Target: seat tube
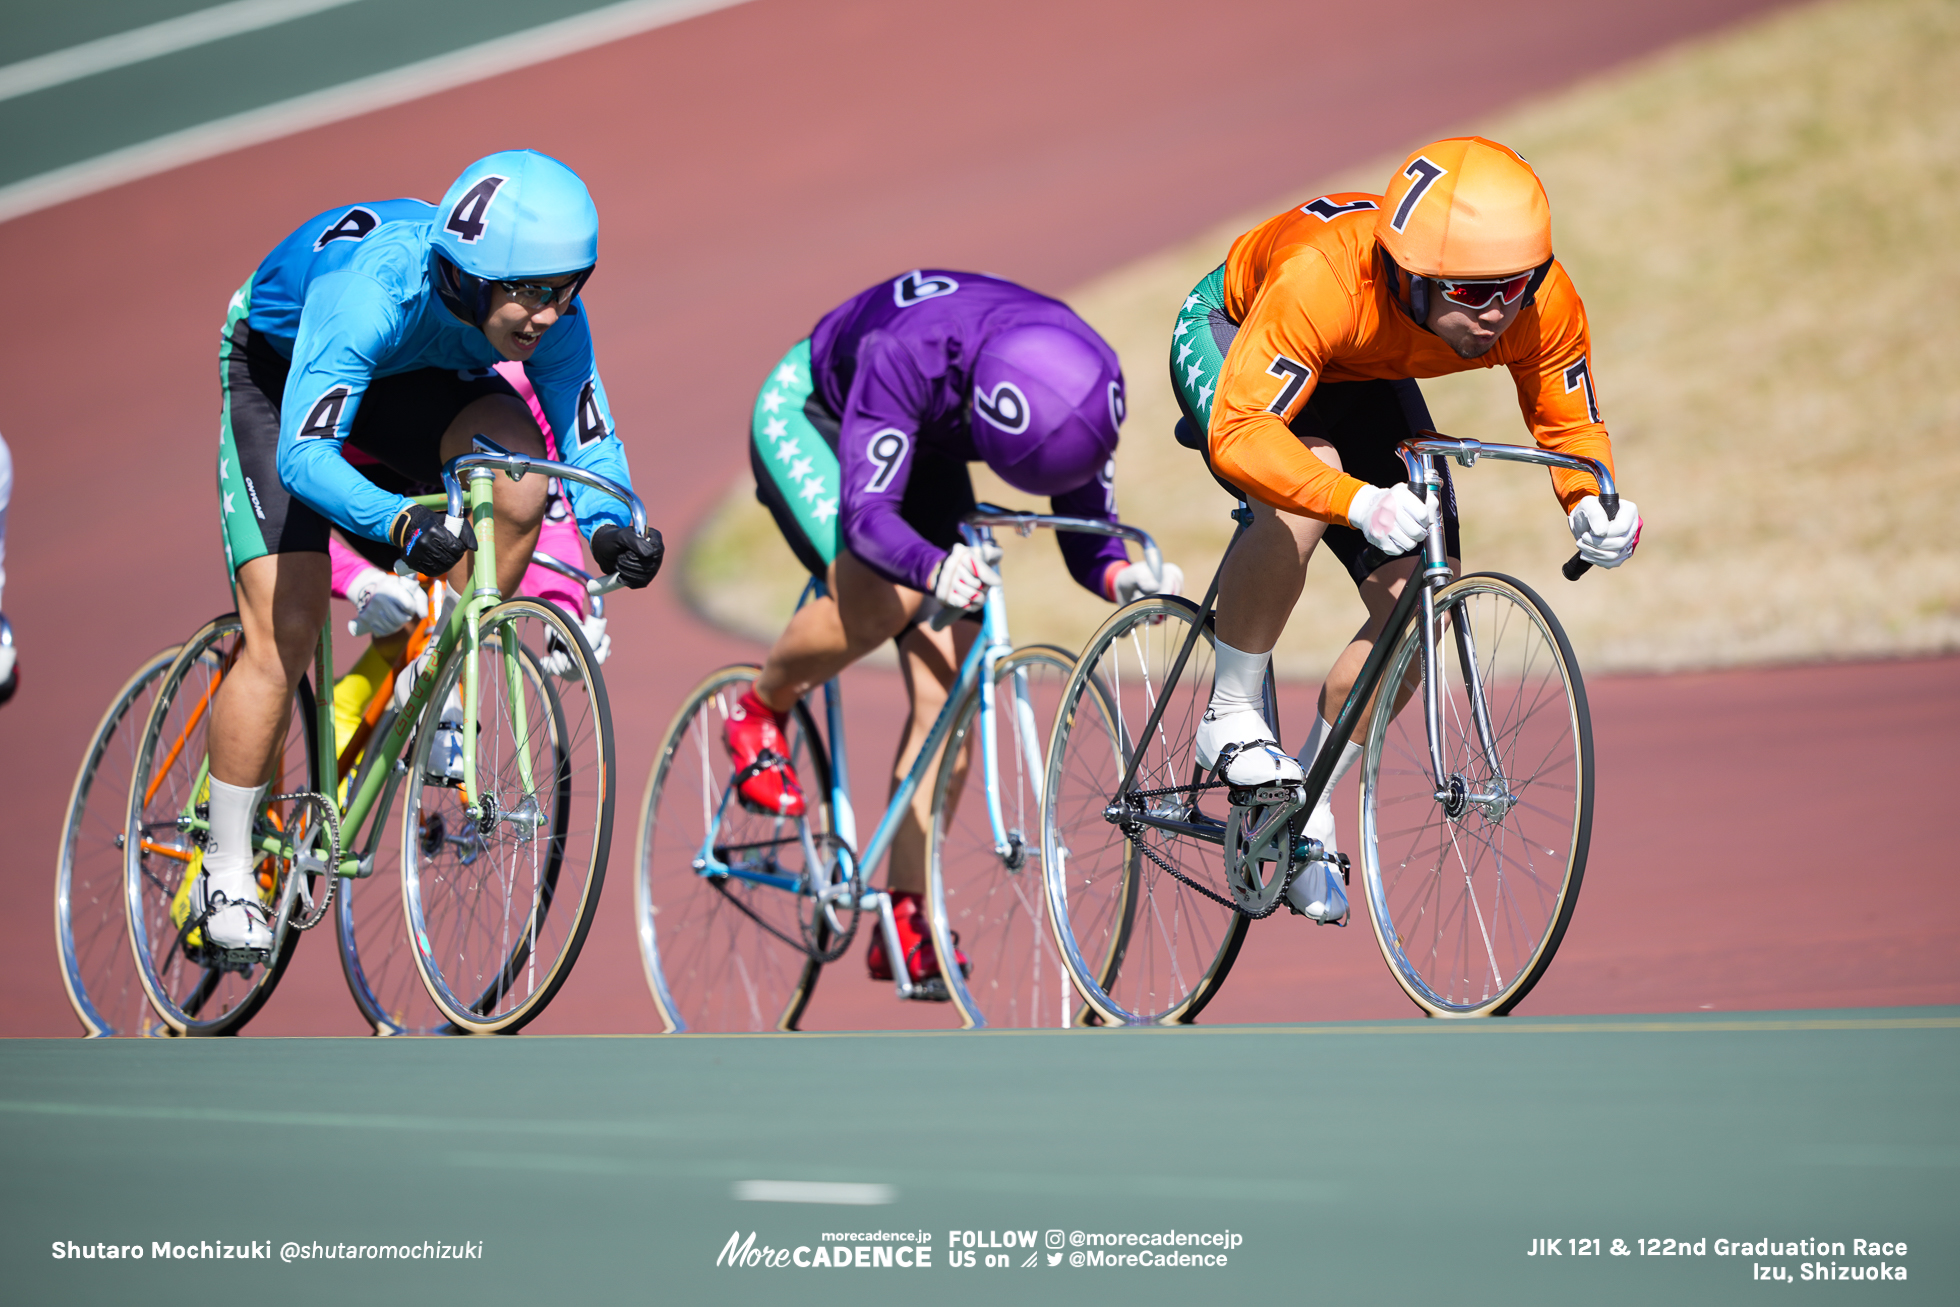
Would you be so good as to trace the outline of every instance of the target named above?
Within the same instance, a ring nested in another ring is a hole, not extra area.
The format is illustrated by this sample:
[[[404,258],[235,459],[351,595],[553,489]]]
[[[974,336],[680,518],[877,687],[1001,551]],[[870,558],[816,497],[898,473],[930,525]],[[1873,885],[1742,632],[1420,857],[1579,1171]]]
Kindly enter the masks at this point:
[[[823,685],[828,750],[830,755],[833,816],[836,834],[852,850],[858,849],[854,807],[851,802],[841,685],[839,679],[834,678]]]
[[[334,663],[332,640],[332,623],[330,619],[322,626],[315,659],[316,771],[320,780],[321,792],[337,809],[340,784],[333,717]]]

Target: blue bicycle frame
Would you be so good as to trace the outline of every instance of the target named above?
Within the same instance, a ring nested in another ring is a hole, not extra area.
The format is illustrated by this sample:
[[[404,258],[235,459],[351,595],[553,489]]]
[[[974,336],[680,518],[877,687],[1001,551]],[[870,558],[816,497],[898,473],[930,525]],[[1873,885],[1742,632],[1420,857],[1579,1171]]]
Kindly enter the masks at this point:
[[[984,788],[989,822],[996,853],[1006,859],[1029,843],[1024,832],[1007,830],[1002,810],[996,719],[996,665],[1012,652],[1004,599],[998,587],[989,587],[981,609],[981,633],[963,659],[957,677],[920,750],[890,800],[867,845],[858,848],[855,813],[851,801],[840,682],[834,678],[823,686],[826,731],[831,757],[832,812],[839,842],[836,884],[863,884],[858,909],[877,912],[889,957],[902,957],[887,891],[868,888],[870,875],[884,858],[930,767],[935,766],[965,695],[978,683]],[[1041,526],[1135,540],[1142,546],[1146,562],[1161,573],[1161,557],[1153,540],[1137,528],[1097,520],[1014,512],[983,504],[961,522],[961,536],[969,546],[982,551],[994,546],[992,526],[1014,526],[1024,535]],[[692,866],[701,877],[729,877],[802,895],[819,892],[808,876],[791,876],[728,863],[715,855],[721,828],[739,787],[728,785]],[[1031,723],[1033,711],[1024,684],[1016,688],[1016,712]],[[895,984],[900,998],[912,998],[914,990],[904,967],[896,967]],[[828,593],[821,581],[812,579],[798,605]],[[936,630],[960,617],[960,611],[943,609],[932,620]],[[1026,774],[1039,778],[1043,759],[1029,757]],[[822,865],[813,847],[805,847],[807,867]],[[1031,728],[1021,733],[1033,748],[1040,734]]]

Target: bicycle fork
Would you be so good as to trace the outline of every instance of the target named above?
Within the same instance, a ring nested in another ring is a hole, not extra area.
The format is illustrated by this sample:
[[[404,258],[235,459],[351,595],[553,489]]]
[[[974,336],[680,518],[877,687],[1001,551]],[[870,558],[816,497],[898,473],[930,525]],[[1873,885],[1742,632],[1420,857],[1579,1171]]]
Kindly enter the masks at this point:
[[[1481,675],[1474,635],[1460,613],[1450,621],[1470,712],[1484,757],[1490,792],[1474,794],[1462,774],[1451,772],[1443,755],[1443,670],[1439,640],[1444,615],[1436,607],[1436,594],[1451,581],[1443,531],[1434,528],[1425,540],[1420,579],[1419,622],[1424,721],[1435,798],[1454,819],[1471,804],[1500,816],[1516,801],[1506,782]],[[1434,457],[1406,456],[1412,481],[1419,475],[1436,522],[1442,521],[1442,478]],[[1394,628],[1384,630],[1384,649]]]

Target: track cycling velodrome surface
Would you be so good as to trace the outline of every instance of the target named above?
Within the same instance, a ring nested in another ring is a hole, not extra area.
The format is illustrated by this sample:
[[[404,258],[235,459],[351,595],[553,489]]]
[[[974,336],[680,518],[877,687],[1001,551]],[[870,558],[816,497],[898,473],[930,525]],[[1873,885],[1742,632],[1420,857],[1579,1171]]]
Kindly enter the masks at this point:
[[[17,289],[0,415],[18,464],[6,604],[23,644],[23,695],[0,714],[0,807],[11,835],[1,880],[15,913],[15,962],[0,1034],[73,1034],[46,921],[54,848],[72,769],[103,702],[135,659],[226,606],[212,504],[213,350],[226,296],[299,216],[346,199],[436,192],[467,158],[518,141],[562,155],[586,172],[606,216],[605,254],[588,296],[618,417],[651,518],[678,544],[742,467],[741,417],[774,354],[828,306],[871,280],[920,263],[986,268],[1056,293],[1329,171],[1771,6],[1761,0],[1576,7],[1521,0],[1467,7],[1422,0],[1381,8],[1292,3],[906,4],[891,0],[753,0],[554,61],[208,159],[0,223],[0,263]],[[1956,777],[1960,663],[1927,661],[1593,681],[1601,792],[1592,864],[1572,934],[1524,1013],[1561,1014],[1911,1005],[1960,1002],[1960,899],[1937,814]],[[681,694],[705,669],[757,651],[694,620],[665,582],[614,605],[611,684],[622,762],[612,884],[577,972],[536,1033],[634,1032],[656,1027],[630,932],[630,849],[650,751]],[[278,31],[178,57],[175,79],[110,73],[81,87],[91,111],[12,120],[48,168],[139,139],[144,104],[157,104],[157,131],[383,70],[398,56],[326,12],[296,51]],[[1408,1014],[1364,931],[1312,931],[1283,917],[1257,929],[1208,1021],[1394,1019]],[[252,1033],[357,1033],[358,1023],[327,947],[306,946]],[[822,985],[809,1024],[841,1028],[944,1025],[943,1009],[899,1008],[849,961]],[[896,723],[889,675],[854,671],[860,807],[869,807]],[[472,38],[432,3],[400,6],[418,59]],[[1416,76],[1445,57],[1466,76]],[[1301,686],[1287,692],[1295,720],[1310,700]]]
[[[612,607],[621,798],[612,882],[577,973],[522,1040],[0,1041],[0,1270],[23,1301],[841,1301],[1736,1302],[1781,1255],[1615,1256],[1613,1239],[1901,1241],[1912,1279],[1876,1291],[1897,1302],[1953,1301],[1960,910],[1944,823],[1960,734],[1960,662],[1945,660],[1593,680],[1600,783],[1592,868],[1560,959],[1516,1019],[1465,1026],[1412,1021],[1364,929],[1315,931],[1280,917],[1258,928],[1205,1025],[1189,1031],[553,1039],[655,1028],[630,929],[630,845],[651,748],[682,693],[707,668],[757,651],[694,620],[665,581]],[[470,157],[517,142],[560,153],[588,175],[606,216],[605,255],[589,296],[616,413],[652,517],[679,543],[742,468],[741,423],[758,376],[825,307],[874,279],[924,262],[985,268],[1058,292],[1333,170],[1774,5],[1768,0],[1577,7],[1536,0],[1403,4],[752,0],[531,68],[226,153],[0,223],[0,266],[12,287],[0,413],[18,468],[7,606],[23,645],[23,695],[0,713],[1,877],[14,947],[0,1036],[73,1035],[46,919],[57,832],[75,762],[105,699],[140,655],[187,632],[226,603],[213,515],[214,351],[223,302],[264,250],[304,214],[352,198],[432,194]],[[306,18],[0,105],[0,213],[25,177],[295,95],[314,95],[592,4],[355,0]],[[828,1232],[930,1232],[932,1272],[717,1270],[729,1232],[808,1251]],[[307,944],[251,1034],[360,1034],[329,947]],[[1083,1235],[1169,1231],[1240,1236],[1227,1269],[1163,1272],[1071,1266]],[[944,1009],[898,1006],[848,959],[820,987],[809,1024],[850,1030],[945,1025]],[[865,668],[850,673],[860,808],[870,808],[897,723],[893,677]],[[61,47],[99,13],[0,3],[0,64]],[[478,1257],[409,1263],[279,1262],[284,1242],[476,1245]],[[741,1202],[755,1180],[853,1185],[871,1207]],[[254,1262],[156,1259],[154,1242],[265,1244]],[[61,1242],[141,1244],[143,1261],[53,1260]],[[1534,1239],[1601,1238],[1599,1258],[1531,1258]],[[116,21],[168,19],[203,0],[125,0]],[[1001,1269],[983,1258],[1020,1231],[1042,1240]],[[949,1266],[961,1230],[982,1246],[973,1271]],[[1312,703],[1300,685],[1283,692],[1293,721]]]

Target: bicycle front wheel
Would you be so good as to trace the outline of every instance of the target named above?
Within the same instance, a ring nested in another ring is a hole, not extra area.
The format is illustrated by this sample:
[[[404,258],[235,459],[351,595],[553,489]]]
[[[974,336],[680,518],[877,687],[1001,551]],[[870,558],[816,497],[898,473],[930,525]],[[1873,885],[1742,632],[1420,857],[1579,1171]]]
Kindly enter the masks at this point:
[[[58,953],[70,1002],[89,1037],[141,1034],[156,1028],[155,1018],[132,964],[123,891],[125,831],[131,780],[140,740],[158,685],[181,647],[171,646],[147,658],[117,692],[89,744],[72,789],[58,860],[55,910]]]
[[[513,1033],[542,1012],[570,974],[596,912],[609,854],[616,765],[606,690],[582,633],[552,603],[517,597],[483,613],[479,626],[474,777],[458,782],[446,773],[439,722],[454,690],[470,710],[463,676],[470,659],[460,645],[443,666],[410,750],[402,845],[403,908],[418,970],[431,999],[451,1024],[470,1033]]]
[[[750,811],[728,790],[735,770],[723,743],[723,727],[760,669],[733,665],[712,673],[693,690],[667,729],[648,781],[640,832],[636,916],[642,958],[650,988],[667,1032],[746,1032],[796,1029],[821,969],[805,935],[799,899],[813,869],[829,880],[831,868],[809,866],[811,856],[835,862],[829,757],[805,704],[797,703],[785,727],[785,746],[805,792],[806,816],[787,818]],[[820,945],[830,943],[821,919],[814,919]],[[704,875],[710,857],[728,873]]]
[[[1046,923],[1040,857],[1040,789],[1045,773],[1043,750],[1075,659],[1065,649],[1028,645],[998,662],[994,674],[994,736],[998,785],[991,802],[982,777],[983,751],[969,748],[982,732],[978,685],[962,699],[941,760],[933,794],[928,863],[930,915],[936,952],[951,997],[966,1027],[1065,1027],[1076,1023],[1083,1010]],[[997,804],[1006,844],[998,843],[989,811]],[[961,950],[969,956],[970,975],[949,964]]]
[[[1048,753],[1042,808],[1043,871],[1052,924],[1065,966],[1098,1020],[1118,1024],[1174,1024],[1192,1021],[1215,994],[1238,954],[1249,921],[1232,904],[1220,845],[1142,825],[1131,836],[1109,817],[1129,756],[1161,698],[1165,711],[1142,745],[1136,783],[1152,816],[1223,828],[1224,792],[1195,789],[1204,779],[1195,761],[1195,736],[1210,696],[1216,643],[1207,622],[1177,680],[1169,679],[1176,657],[1200,617],[1197,606],[1178,596],[1153,596],[1123,607],[1107,621],[1081,656],[1063,692]]]
[[[222,1035],[237,1032],[264,1004],[286,968],[299,937],[282,915],[274,919],[274,944],[266,957],[250,962],[207,945],[189,912],[189,888],[208,827],[208,731],[214,694],[243,649],[242,626],[234,614],[212,621],[188,640],[161,678],[138,746],[124,829],[124,897],[131,947],[139,978],[154,1010],[175,1034]],[[267,793],[317,791],[314,702],[309,682],[300,680]],[[283,903],[290,861],[264,852],[256,863],[261,897],[271,909]],[[288,804],[268,803],[255,818],[253,838],[260,841],[290,826]],[[324,887],[324,876],[316,876],[310,895],[316,902]]]
[[[1362,771],[1360,816],[1362,869],[1376,940],[1398,984],[1425,1013],[1442,1018],[1503,1015],[1522,1000],[1548,968],[1575,909],[1589,845],[1593,790],[1591,722],[1577,662],[1558,620],[1535,592],[1514,578],[1474,573],[1437,593],[1440,778],[1435,772],[1425,720],[1420,621],[1403,631],[1382,684],[1416,689],[1401,712],[1377,711],[1369,723]]]

